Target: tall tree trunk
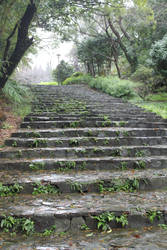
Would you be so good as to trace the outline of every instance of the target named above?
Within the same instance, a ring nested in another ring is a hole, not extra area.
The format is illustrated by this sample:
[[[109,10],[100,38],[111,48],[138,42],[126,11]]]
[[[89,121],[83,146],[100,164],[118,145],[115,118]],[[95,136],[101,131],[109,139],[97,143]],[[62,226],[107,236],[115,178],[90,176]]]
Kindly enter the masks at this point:
[[[109,17],[108,20],[109,26],[112,32],[113,32],[117,39],[118,44],[119,42],[120,47],[124,53],[125,56],[131,67],[131,73],[134,73],[138,64],[137,57],[138,56],[131,57],[128,52],[127,49],[123,43],[121,39],[121,37],[118,31],[117,31],[112,23],[111,19]]]
[[[18,30],[17,41],[14,49],[11,55],[9,55],[10,41],[11,36],[15,30],[13,30],[12,34],[8,37],[5,50],[4,58],[0,71],[0,89],[2,89],[5,85],[7,81],[15,69],[27,50],[33,43],[33,38],[28,38],[28,33],[29,27],[34,16],[37,10],[35,3],[31,0],[27,7],[23,16],[20,21],[19,25],[18,26]]]

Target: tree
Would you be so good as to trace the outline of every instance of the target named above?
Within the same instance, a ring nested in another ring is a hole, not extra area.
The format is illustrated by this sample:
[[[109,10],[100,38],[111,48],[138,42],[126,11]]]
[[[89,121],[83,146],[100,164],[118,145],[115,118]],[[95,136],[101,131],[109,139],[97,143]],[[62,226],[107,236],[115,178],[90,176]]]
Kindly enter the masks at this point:
[[[105,73],[110,73],[113,54],[112,45],[109,39],[104,35],[102,35],[95,38],[89,38],[85,41],[84,39],[78,46],[78,57],[81,62],[84,63],[85,67],[87,70],[87,72],[93,76],[97,75],[107,74]]]
[[[67,0],[69,1],[61,0],[0,0],[0,90],[4,87],[8,79],[14,71],[27,50],[33,45],[33,35],[35,31],[36,27],[42,27],[49,30],[56,30],[59,34],[63,34],[64,24],[68,26],[68,23],[70,19],[75,12],[75,10],[77,7],[79,12],[84,11],[91,6],[92,7],[98,3],[98,0]]]
[[[26,3],[21,1],[7,0],[9,1],[2,1],[1,4],[1,10],[0,8],[1,14],[5,9],[4,17],[3,15],[4,21],[1,17],[1,47],[0,70],[0,90],[4,87],[10,75],[12,74],[25,53],[33,43],[33,38],[29,36],[29,31],[31,23],[37,10],[37,6],[35,0],[26,1]],[[15,12],[15,16],[11,19],[13,19],[13,25],[9,25],[9,19]],[[18,10],[16,10],[16,7],[19,7],[21,13],[18,14]],[[14,13],[12,8],[12,7],[14,7]]]
[[[61,83],[69,77],[74,73],[74,68],[63,60],[62,60],[55,70],[53,70],[52,75],[54,80],[58,81],[58,83]]]
[[[154,43],[152,46],[151,51],[150,49],[151,64],[156,72],[161,74],[162,76],[167,77],[167,35],[165,35],[162,40],[160,40]]]

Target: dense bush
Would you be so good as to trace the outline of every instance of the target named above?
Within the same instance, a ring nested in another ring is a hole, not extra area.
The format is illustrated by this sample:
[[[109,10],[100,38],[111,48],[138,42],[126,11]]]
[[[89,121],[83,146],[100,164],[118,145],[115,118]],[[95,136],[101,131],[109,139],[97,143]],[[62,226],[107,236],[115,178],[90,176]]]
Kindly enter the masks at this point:
[[[62,83],[63,85],[70,84],[88,84],[90,82],[91,78],[92,77],[88,75],[84,75],[74,76],[72,74],[72,76],[68,78]]]
[[[160,40],[154,43],[151,48],[150,52],[150,56],[151,60],[150,63],[156,72],[160,73],[162,76],[167,77],[167,35],[165,35],[162,40]]]
[[[98,77],[96,78],[92,78],[90,82],[89,83],[90,86],[94,88],[99,89],[106,93],[112,95],[110,96],[118,97],[126,99],[136,96],[138,96],[137,95],[134,90],[135,84],[132,82],[128,80],[121,80],[117,77]]]
[[[152,69],[147,67],[143,65],[139,65],[137,68],[137,70],[132,74],[130,78],[131,80],[145,83],[152,83],[153,79],[153,71]]]

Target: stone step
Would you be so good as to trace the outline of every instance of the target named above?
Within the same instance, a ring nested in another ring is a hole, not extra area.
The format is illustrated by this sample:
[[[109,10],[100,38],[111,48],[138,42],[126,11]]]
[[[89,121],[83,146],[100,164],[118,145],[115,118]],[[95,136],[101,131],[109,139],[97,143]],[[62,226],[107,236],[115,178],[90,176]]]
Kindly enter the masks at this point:
[[[167,216],[166,206],[167,198],[167,191],[156,192],[142,192],[130,193],[122,192],[106,194],[98,194],[94,193],[82,195],[78,194],[72,194],[70,196],[59,195],[58,197],[54,195],[39,195],[34,197],[29,195],[20,195],[15,197],[1,198],[0,203],[0,220],[4,219],[4,215],[8,216],[11,215],[18,218],[29,218],[34,222],[36,231],[42,232],[46,229],[50,229],[53,225],[56,226],[56,230],[67,231],[72,231],[72,227],[76,227],[78,231],[84,223],[91,229],[97,229],[98,223],[98,216],[103,215],[103,219],[106,214],[106,227],[108,224],[108,228],[123,228],[123,224],[127,228],[140,228],[144,226],[149,226],[161,224],[165,224]],[[108,221],[109,213],[112,217],[111,221]],[[122,217],[122,223],[118,221]],[[154,216],[152,215],[155,210]]]
[[[140,123],[136,121],[127,121],[129,122],[123,121],[109,121],[111,120],[105,121],[95,121],[75,120],[67,121],[63,120],[65,121],[47,121],[41,122],[43,121],[31,122],[22,122],[21,126],[19,127],[24,128],[42,129],[47,128],[45,129],[54,128],[71,128],[90,127],[122,127],[141,128],[166,128],[166,124],[167,125],[165,122],[157,122],[141,121]]]
[[[107,156],[118,157],[138,157],[163,156],[167,156],[167,145],[142,146],[129,146],[127,143],[127,146],[115,147],[113,145],[109,146],[100,146],[95,144],[94,146],[78,146],[78,141],[74,140],[70,141],[68,147],[59,147],[58,145],[54,148],[49,148],[48,145],[53,147],[57,145],[55,145],[55,140],[51,139],[46,141],[40,140],[36,141],[28,140],[25,146],[33,148],[31,149],[23,148],[23,146],[18,148],[9,148],[4,151],[0,151],[0,158],[14,159],[29,158],[40,158],[38,157],[47,158],[57,158],[55,159],[64,158],[74,158],[85,157],[89,158],[94,157],[103,157]],[[17,143],[19,141],[14,141]],[[93,145],[93,140],[92,143]],[[76,144],[77,141],[77,146]]]
[[[166,250],[166,230],[162,230],[160,226],[156,227],[146,227],[139,229],[113,229],[111,233],[102,233],[88,229],[82,232],[75,230],[75,225],[72,225],[71,230],[73,232],[67,232],[57,231],[57,233],[53,233],[49,236],[40,235],[35,237],[29,238],[31,237],[26,238],[21,236],[17,237],[17,236],[13,237],[4,235],[1,236],[1,250],[11,249],[9,250],[23,249],[28,250],[26,249],[51,250],[70,250],[74,249],[81,250],[85,249],[90,250],[105,250],[126,249],[130,250],[134,249],[138,250],[142,249],[153,250]]]
[[[157,170],[155,174],[155,170],[149,169],[141,171],[142,170],[116,172],[112,171],[89,171],[75,172],[71,171],[70,173],[63,172],[61,168],[55,173],[55,171],[40,171],[32,168],[32,173],[23,173],[18,171],[14,171],[11,173],[5,172],[7,171],[0,172],[0,183],[7,187],[15,186],[19,184],[20,188],[17,190],[16,188],[16,194],[32,194],[34,195],[44,193],[52,193],[56,194],[69,193],[86,193],[95,192],[99,193],[116,192],[124,191],[133,193],[139,191],[151,191],[155,190],[166,189],[167,177],[167,173],[166,169]],[[1,188],[0,192],[0,196],[10,196],[11,194],[6,191],[6,192]]]
[[[58,137],[62,138],[67,137],[96,137],[100,138],[113,137],[149,137],[162,136],[162,139],[167,136],[167,130],[165,127],[164,129],[158,128],[105,128],[88,128],[84,127],[86,128],[76,128],[56,129],[44,129],[46,130],[38,129],[34,130],[30,129],[21,129],[16,132],[12,134],[12,137],[31,138],[45,138]]]
[[[67,170],[69,169],[80,170],[116,170],[141,169],[149,169],[149,168],[157,170],[158,169],[163,169],[167,168],[167,156],[152,156],[150,157],[102,157],[82,158],[84,157],[76,158],[61,158],[57,159],[49,158],[42,158],[20,159],[10,160],[3,158],[1,158],[0,166],[0,170],[11,170],[27,171],[31,171],[33,164],[36,168],[48,170],[56,170],[60,168]]]

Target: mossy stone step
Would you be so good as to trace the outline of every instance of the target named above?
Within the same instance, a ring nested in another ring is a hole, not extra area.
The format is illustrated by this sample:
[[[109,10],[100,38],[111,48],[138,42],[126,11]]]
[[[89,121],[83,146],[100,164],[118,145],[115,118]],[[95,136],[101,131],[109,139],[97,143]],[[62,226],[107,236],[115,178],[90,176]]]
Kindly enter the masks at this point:
[[[13,194],[32,194],[34,195],[44,193],[52,193],[56,195],[63,193],[79,193],[83,194],[88,193],[95,192],[108,193],[119,192],[121,191],[134,193],[140,191],[166,190],[167,186],[167,170],[163,169],[155,171],[151,169],[140,171],[142,170],[125,171],[125,170],[121,172],[117,171],[86,171],[84,170],[79,172],[71,171],[63,172],[63,169],[60,168],[57,172],[47,171],[35,169],[35,165],[31,165],[32,173],[25,173],[17,171],[13,171],[12,173],[7,173],[6,171],[0,172],[0,183],[7,187],[14,187]],[[3,187],[1,187],[0,196],[10,196],[11,194],[6,191],[3,191]],[[19,183],[19,186],[15,188]]]
[[[86,145],[82,146],[78,146],[78,141],[74,140],[74,141],[69,142],[68,147],[59,147],[59,143],[57,143],[57,147],[53,148],[46,147],[49,146],[55,147],[55,141],[51,139],[49,144],[49,140],[43,141],[45,140],[41,140],[36,141],[30,140],[27,141],[27,147],[31,147],[32,149],[21,148],[15,149],[17,148],[9,148],[8,150],[0,152],[0,158],[14,159],[29,158],[35,157],[52,158],[60,159],[58,158],[65,158],[94,157],[103,157],[107,156],[118,157],[140,157],[164,155],[165,157],[167,154],[167,145],[142,146],[138,146],[132,145],[134,146],[115,147],[112,145],[108,145],[99,146],[97,143],[93,146]],[[14,141],[17,143],[19,141]],[[24,146],[23,144],[19,146]]]
[[[115,217],[119,218],[123,216],[125,224],[117,222],[114,218],[109,222],[105,222],[112,228],[122,228],[123,224],[127,228],[138,228],[166,223],[167,217],[166,205],[167,199],[167,191],[162,191],[160,192],[152,192],[128,193],[122,192],[107,194],[98,194],[94,193],[82,195],[72,194],[69,196],[61,195],[57,197],[54,195],[39,195],[34,197],[29,195],[20,195],[15,197],[1,198],[0,203],[0,221],[4,218],[4,214],[7,216],[11,215],[14,217],[20,218],[25,217],[31,219],[35,224],[35,230],[41,232],[56,224],[56,230],[67,231],[72,230],[72,226],[75,220],[75,225],[78,231],[82,225],[85,224],[92,229],[97,229],[98,221],[94,216],[98,216],[107,212],[112,213]],[[150,219],[150,211],[155,212],[155,216]]]
[[[29,159],[25,158],[17,160],[17,159],[13,160],[9,160],[2,158],[0,164],[0,170],[6,170],[10,171],[14,170],[25,171],[31,171],[31,166],[32,164],[39,167],[39,169],[52,170],[57,170],[61,168],[66,170],[70,169],[79,170],[85,169],[86,170],[119,170],[117,171],[132,169],[148,169],[150,168],[155,170],[158,169],[163,169],[167,168],[167,156],[151,156],[149,157],[104,157],[80,158],[82,157],[76,158],[61,158],[57,159],[49,158],[35,158]]]

